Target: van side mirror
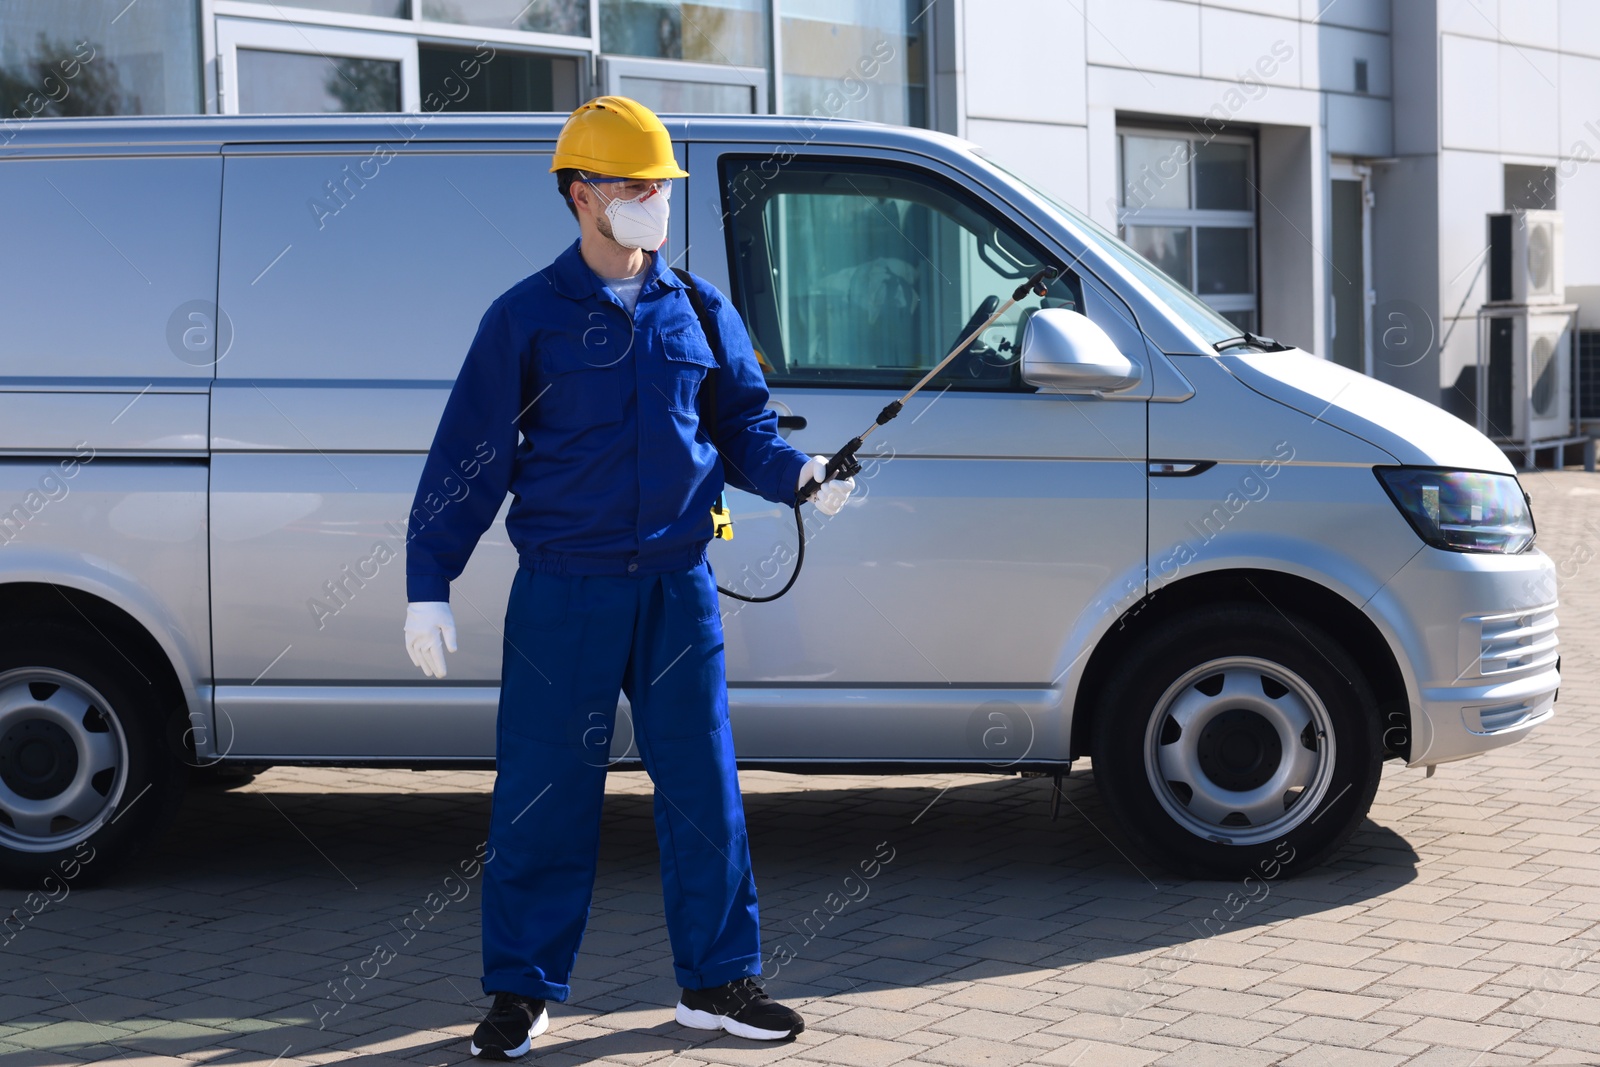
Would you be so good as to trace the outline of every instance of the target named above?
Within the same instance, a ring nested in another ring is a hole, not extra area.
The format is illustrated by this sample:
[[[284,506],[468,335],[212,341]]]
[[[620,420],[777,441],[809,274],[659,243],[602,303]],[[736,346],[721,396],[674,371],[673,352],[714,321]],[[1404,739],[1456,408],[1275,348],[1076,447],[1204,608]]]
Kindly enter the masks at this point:
[[[1064,308],[1044,308],[1033,313],[1027,320],[1021,346],[1021,375],[1025,382],[1051,391],[1090,394],[1120,391],[1137,384],[1142,376],[1141,368],[1122,353],[1103,329],[1081,313]]]

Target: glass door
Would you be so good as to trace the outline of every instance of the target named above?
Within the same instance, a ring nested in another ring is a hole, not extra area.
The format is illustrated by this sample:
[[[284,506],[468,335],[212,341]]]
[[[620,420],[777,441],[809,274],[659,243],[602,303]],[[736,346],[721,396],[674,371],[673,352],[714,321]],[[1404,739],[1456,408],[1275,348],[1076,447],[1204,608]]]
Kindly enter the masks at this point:
[[[1334,362],[1369,375],[1373,373],[1371,336],[1370,253],[1370,201],[1367,167],[1335,160],[1330,167],[1329,313],[1329,356]]]
[[[221,83],[220,106],[224,114],[303,112],[415,112],[421,110],[417,45],[413,37],[246,19],[217,18],[216,35]]]
[[[1156,129],[1119,129],[1119,159],[1121,198],[1118,213],[1119,237],[1240,329],[1258,331],[1257,227],[1254,143],[1246,136],[1208,134],[1202,137]]]

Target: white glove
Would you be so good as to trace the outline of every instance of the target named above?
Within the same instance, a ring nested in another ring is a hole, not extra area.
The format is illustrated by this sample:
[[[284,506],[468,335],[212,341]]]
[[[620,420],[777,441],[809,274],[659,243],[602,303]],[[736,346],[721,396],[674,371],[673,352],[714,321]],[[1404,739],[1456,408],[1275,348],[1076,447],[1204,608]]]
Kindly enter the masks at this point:
[[[444,651],[446,646],[451,653],[457,651],[456,631],[449,602],[414,602],[408,604],[404,627],[407,651],[413,663],[430,677],[443,678],[446,674]]]
[[[835,479],[823,482],[811,499],[816,508],[827,516],[833,516],[840,510],[855,488],[854,477],[845,479]],[[829,456],[819,455],[810,458],[800,471],[797,489],[802,488],[811,481],[821,481],[826,475],[826,466]]]

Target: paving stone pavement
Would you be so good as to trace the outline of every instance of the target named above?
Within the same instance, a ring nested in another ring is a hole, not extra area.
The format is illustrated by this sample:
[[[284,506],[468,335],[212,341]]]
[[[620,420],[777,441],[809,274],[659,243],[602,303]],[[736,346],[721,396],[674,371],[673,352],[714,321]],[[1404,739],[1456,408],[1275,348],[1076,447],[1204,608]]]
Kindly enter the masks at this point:
[[[1564,686],[1556,719],[1521,744],[1439,770],[1434,779],[1390,763],[1369,821],[1334,861],[1246,903],[1233,883],[1178,881],[1113,843],[1086,764],[1073,772],[1061,821],[1049,822],[1047,781],[977,776],[853,777],[742,775],[768,948],[783,941],[793,953],[768,986],[809,1018],[798,1041],[775,1047],[683,1030],[670,1019],[676,996],[661,908],[648,779],[641,773],[614,773],[608,790],[601,867],[573,991],[525,1063],[888,1065],[1284,1065],[1340,1067],[1600,1062],[1600,756],[1595,752],[1600,695],[1600,475],[1570,472],[1526,474],[1545,550],[1561,564]],[[151,1064],[459,1064],[480,1011],[477,858],[487,823],[491,773],[276,769],[236,793],[194,794],[159,850],[108,887],[70,890],[0,948],[0,1065]],[[21,904],[21,892],[2,892],[0,915]]]

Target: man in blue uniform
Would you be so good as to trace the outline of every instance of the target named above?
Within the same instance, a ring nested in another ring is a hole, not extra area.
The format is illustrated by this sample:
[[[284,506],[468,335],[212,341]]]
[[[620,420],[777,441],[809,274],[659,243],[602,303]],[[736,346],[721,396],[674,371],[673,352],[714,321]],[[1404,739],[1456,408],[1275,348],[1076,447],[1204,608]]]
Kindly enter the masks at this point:
[[[667,131],[650,110],[627,98],[601,97],[575,110],[560,134],[552,167],[581,237],[550,265],[498,296],[484,315],[441,417],[418,487],[408,530],[406,643],[413,662],[433,677],[445,676],[444,652],[457,650],[448,592],[509,489],[514,498],[505,525],[520,558],[506,609],[494,787],[482,903],[483,988],[495,1001],[471,1040],[474,1056],[519,1057],[548,1025],[545,1001],[565,1001],[592,894],[609,743],[620,690],[629,697],[638,752],[653,781],[667,925],[681,997],[675,1016],[683,1025],[769,1040],[793,1037],[804,1021],[761,991],[758,912],[728,717],[718,596],[706,557],[713,505],[726,482],[779,503],[792,503],[800,486],[823,478],[826,457],[808,457],[779,438],[758,363],[738,313],[711,285],[694,278],[708,332],[685,286],[656,251],[666,237],[672,178],[682,178]],[[853,481],[824,483],[814,504],[830,516],[844,504]]]

